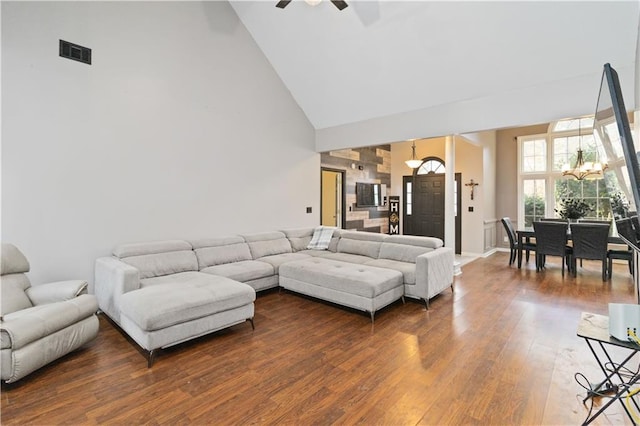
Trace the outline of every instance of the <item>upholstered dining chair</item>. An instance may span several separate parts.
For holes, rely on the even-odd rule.
[[[618,234],[633,243],[638,241],[636,229],[640,229],[640,227],[636,227],[635,223],[637,222],[637,216],[633,216],[631,217],[621,218],[615,221]],[[629,273],[634,274],[634,267],[633,252],[628,246],[627,249],[621,249],[615,248],[609,249],[607,253],[608,261],[608,277],[611,278],[613,266],[613,260],[618,259],[627,261],[628,263]]]
[[[0,379],[8,383],[15,382],[36,370],[78,348],[97,336],[99,323],[96,313],[98,308],[95,296],[86,294],[87,282],[79,280],[57,282],[32,286],[25,273],[31,268],[25,256],[14,245],[2,243],[1,247],[0,262],[0,344]]]
[[[501,221],[504,227],[509,240],[510,248],[510,254],[509,265],[511,265],[515,262],[519,246],[519,242],[516,234],[515,229],[509,217],[503,217]],[[522,246],[522,250],[525,251],[526,261],[529,262],[530,252],[536,250],[536,244],[529,242],[524,242]]]
[[[607,258],[608,241],[610,230],[610,223],[595,223],[581,222],[571,224],[571,234],[573,250],[572,261],[572,269],[574,276],[577,274],[577,259],[594,260],[601,260],[602,280],[605,281],[608,275],[607,270],[608,265]]]
[[[536,270],[539,271],[543,269],[545,265],[545,260],[548,255],[561,257],[562,261],[562,274],[564,277],[565,263],[570,267],[572,263],[572,247],[567,245],[568,237],[567,233],[568,229],[568,223],[551,221],[534,221],[533,224],[536,241]]]

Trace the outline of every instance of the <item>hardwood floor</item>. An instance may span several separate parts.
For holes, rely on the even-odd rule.
[[[153,367],[147,370],[145,358],[104,318],[100,318],[100,334],[94,342],[12,385],[3,384],[1,398],[1,424],[371,424],[392,425],[451,424],[581,424],[589,409],[581,401],[586,392],[574,381],[574,373],[581,372],[594,383],[602,377],[584,341],[576,336],[576,327],[582,310],[607,315],[608,302],[634,303],[632,282],[624,264],[615,264],[612,282],[602,282],[599,263],[585,261],[577,277],[561,276],[559,261],[549,258],[545,272],[536,273],[533,261],[521,270],[507,266],[509,254],[499,253],[464,265],[453,292],[447,291],[431,300],[429,312],[417,301],[398,302],[377,313],[374,326],[368,315],[290,293],[273,291],[260,295],[256,301],[255,332],[248,323],[160,352]],[[614,405],[594,424],[631,424],[619,403]]]

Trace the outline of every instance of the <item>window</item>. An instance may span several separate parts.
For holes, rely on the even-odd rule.
[[[433,157],[427,157],[423,162],[421,166],[417,170],[416,174],[420,175],[432,173],[440,174],[445,173],[445,168],[444,163],[440,159]]]
[[[406,185],[406,215],[408,216],[412,214],[412,182],[407,182]]]
[[[551,124],[547,134],[518,137],[518,205],[518,223],[522,226],[531,226],[532,222],[543,217],[558,217],[555,209],[559,207],[561,198],[569,196],[583,199],[593,208],[587,217],[595,219],[611,219],[609,192],[619,189],[615,176],[607,173],[604,178],[578,180],[571,177],[562,176],[562,167],[567,163],[573,168],[577,160],[578,150],[582,150],[584,161],[606,160],[608,156],[602,151],[602,147],[593,136],[593,117],[559,120]]]

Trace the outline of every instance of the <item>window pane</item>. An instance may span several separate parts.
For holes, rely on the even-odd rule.
[[[545,179],[527,179],[523,181],[524,209],[524,227],[532,226],[532,222],[545,216]]]
[[[607,220],[611,218],[611,212],[607,179],[585,180],[579,181],[575,179],[557,179],[555,182],[555,202],[554,209],[559,209],[562,207],[561,198],[570,198],[581,199],[592,208],[584,218],[591,219]]]
[[[536,139],[534,140],[523,141],[522,146],[522,172],[542,172],[546,171],[546,139]]]

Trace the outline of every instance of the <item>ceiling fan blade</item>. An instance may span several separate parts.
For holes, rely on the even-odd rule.
[[[332,3],[340,10],[342,10],[349,6],[348,5],[345,1],[339,0],[331,0],[331,4]]]
[[[276,5],[276,7],[283,9],[293,0],[280,0]]]

